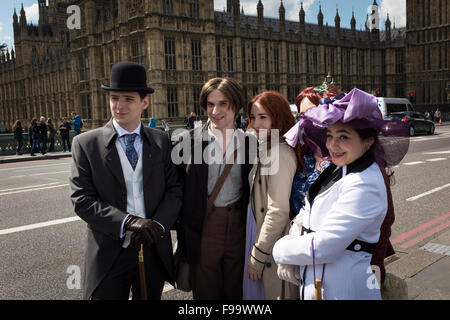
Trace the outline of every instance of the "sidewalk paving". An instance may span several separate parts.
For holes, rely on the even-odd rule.
[[[28,161],[45,160],[63,158],[68,158],[72,156],[71,152],[64,152],[60,151],[62,152],[50,152],[43,155],[39,153],[35,153],[35,156],[30,156],[30,154],[16,155],[0,156],[0,164],[6,163],[23,162]]]
[[[391,263],[386,264],[386,271],[391,273],[405,280],[408,286],[408,296],[409,300],[450,300],[450,229],[439,236],[430,240],[423,245],[414,249],[410,253],[405,253],[398,250],[396,254],[397,260],[391,259]]]

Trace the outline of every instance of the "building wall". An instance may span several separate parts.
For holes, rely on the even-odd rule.
[[[166,0],[155,1],[133,0],[79,0],[73,2],[80,6],[82,14],[81,30],[67,31],[63,12],[68,1],[49,1],[48,18],[54,36],[26,35],[20,20],[15,37],[15,57],[8,60],[4,57],[0,65],[0,123],[9,126],[17,119],[27,120],[42,115],[58,119],[74,110],[80,113],[88,128],[103,125],[110,117],[107,94],[99,88],[101,84],[108,84],[111,66],[120,60],[132,60],[146,65],[149,85],[156,91],[150,96],[151,106],[143,118],[152,115],[159,119],[166,118],[173,122],[181,122],[190,111],[201,112],[197,101],[203,83],[215,76],[233,76],[243,85],[247,102],[258,92],[266,90],[278,90],[292,102],[303,88],[320,84],[329,71],[337,83],[346,92],[356,86],[371,93],[381,90],[382,95],[406,97],[410,91],[415,91],[418,103],[445,103],[441,90],[448,84],[448,0],[442,0],[442,8],[447,7],[446,15],[440,10],[424,11],[411,5],[415,0],[407,0],[408,25],[406,30],[390,28],[390,34],[376,30],[357,30],[349,25],[327,26],[319,22],[314,25],[293,21],[285,21],[282,7],[279,19],[266,19],[261,6],[259,18],[242,14],[238,0],[229,1],[227,12],[214,11],[213,0],[184,1]],[[430,66],[423,66],[422,50],[430,50]],[[441,52],[441,68],[436,59]],[[443,56],[447,56],[446,65]]]
[[[406,49],[408,56],[408,60],[406,74],[406,85],[408,91],[415,92],[416,98],[416,105],[421,111],[434,109],[438,107],[450,113],[449,101],[447,95],[446,88],[450,88],[450,0],[407,0],[407,26]]]

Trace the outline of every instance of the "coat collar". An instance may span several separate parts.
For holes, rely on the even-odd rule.
[[[125,182],[118,152],[115,146],[115,142],[118,136],[111,119],[103,128],[104,143],[106,151],[105,155],[106,165],[119,182],[125,187]],[[151,175],[152,167],[152,161],[156,158],[152,155],[158,153],[158,148],[156,143],[151,135],[150,129],[146,130],[141,124],[141,134],[140,134],[143,144],[141,158],[142,156],[143,172],[143,181],[144,185]]]
[[[354,173],[361,172],[370,167],[375,160],[373,152],[367,152],[362,156],[356,160],[352,163],[346,166],[337,168],[337,165],[331,164],[328,166],[311,186],[308,192],[308,200],[311,204],[317,196],[327,190],[344,176],[350,173]]]

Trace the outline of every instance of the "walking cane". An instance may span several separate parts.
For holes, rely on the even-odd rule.
[[[141,243],[139,254],[139,274],[140,282],[141,296],[141,300],[148,300],[147,295],[147,291],[145,273],[144,257],[143,252],[143,244]]]
[[[315,300],[322,300],[321,287],[322,289],[322,281],[319,279],[315,279]]]
[[[314,277],[315,293],[315,300],[322,300],[322,280],[321,280],[317,278],[316,279],[315,266],[315,262],[314,243],[314,236],[311,241],[312,248],[313,268]],[[324,265],[322,273],[322,278],[323,280],[323,274],[325,269],[325,265]]]

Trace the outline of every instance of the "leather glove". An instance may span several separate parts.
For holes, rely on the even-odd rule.
[[[126,220],[124,226],[124,230],[136,233],[132,238],[133,245],[138,245],[145,241],[146,245],[150,245],[158,241],[164,237],[164,231],[162,227],[158,223],[154,223],[151,219],[146,219],[138,217],[133,215],[129,215]]]
[[[136,237],[139,233],[141,238],[133,239],[136,245],[137,240],[144,241],[149,245],[153,244],[153,239],[149,231],[150,228],[153,223],[152,219],[146,219],[138,217],[133,215],[129,215],[126,220],[124,224],[124,231],[131,231],[137,234],[133,238],[137,238]]]
[[[287,281],[296,285],[299,286],[299,278],[300,280],[299,270],[300,270],[298,265],[294,265],[278,264],[277,274],[280,279],[283,280]]]
[[[163,227],[158,223],[154,222],[153,222],[149,229],[150,236],[152,237],[154,243],[158,242],[160,239],[164,238],[165,235]]]
[[[146,242],[144,238],[141,233],[137,232],[132,232],[130,239],[130,246],[138,251],[140,250],[141,244],[146,244]]]

